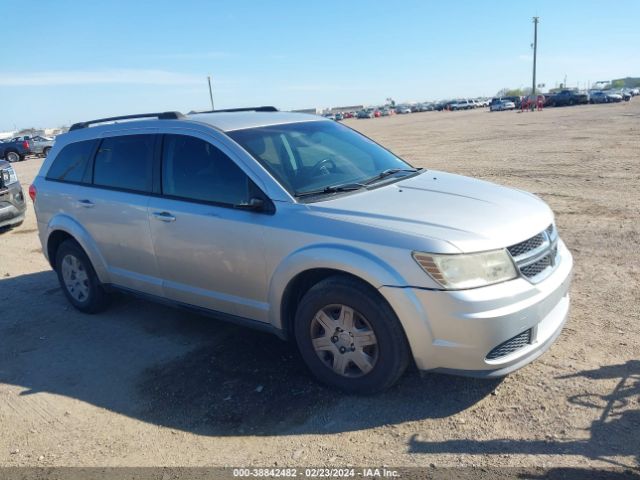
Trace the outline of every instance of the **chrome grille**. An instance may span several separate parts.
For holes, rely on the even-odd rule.
[[[550,253],[539,260],[527,265],[520,268],[521,273],[529,278],[534,277],[544,271],[546,268],[554,266],[554,261],[557,254],[557,247],[555,246],[548,252]]]
[[[545,239],[543,233],[540,233],[529,239],[507,248],[513,257],[517,257],[526,253],[534,249],[539,247],[543,244]]]
[[[522,242],[513,245],[507,248],[522,275],[534,283],[542,280],[552,272],[556,265],[557,249],[557,233],[553,224],[550,224],[545,230],[534,236]]]
[[[491,360],[497,359],[508,355],[530,344],[533,330],[529,329],[498,345],[487,354],[486,359]]]

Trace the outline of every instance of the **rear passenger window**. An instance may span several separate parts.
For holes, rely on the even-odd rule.
[[[163,146],[162,179],[163,194],[171,196],[200,201],[235,205],[249,201],[249,179],[239,167],[227,156],[221,151],[209,143],[200,139],[188,136],[178,135],[165,135]]]
[[[152,181],[153,159],[155,135],[129,135],[106,138],[102,141],[95,160],[93,181],[94,185],[141,192],[152,192]]]
[[[47,174],[46,178],[52,180],[71,182],[83,182],[83,178],[88,164],[96,144],[96,140],[89,140],[70,144],[63,148],[55,158]]]

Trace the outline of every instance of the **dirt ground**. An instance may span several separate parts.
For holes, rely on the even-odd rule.
[[[468,175],[531,191],[545,199],[556,213],[559,232],[576,258],[570,319],[556,345],[539,360],[502,380],[479,380],[410,372],[391,390],[374,397],[346,396],[319,386],[311,379],[291,346],[271,336],[124,296],[118,298],[106,313],[89,317],[71,309],[40,250],[32,205],[24,225],[0,236],[0,466],[241,466],[376,465],[440,467],[458,465],[566,468],[579,467],[640,466],[640,110],[640,98],[627,103],[551,109],[540,112],[433,112],[345,122],[382,143],[416,165]],[[41,160],[31,159],[15,165],[26,191],[41,164]]]

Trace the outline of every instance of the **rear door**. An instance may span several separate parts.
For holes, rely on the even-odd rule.
[[[156,295],[162,295],[162,288],[156,265],[149,227],[147,207],[153,188],[156,134],[148,133],[111,136],[101,140],[86,176],[91,179],[92,185],[75,189],[71,202],[76,216],[97,244],[107,266],[112,282],[121,287]]]
[[[165,296],[183,303],[256,320],[267,321],[268,306],[267,298],[266,266],[263,243],[264,226],[272,218],[270,214],[236,208],[256,196],[266,198],[245,173],[231,158],[231,153],[213,138],[195,133],[189,134],[166,134],[163,139],[161,170],[162,195],[152,198],[149,204],[149,219],[159,272],[162,277]]]

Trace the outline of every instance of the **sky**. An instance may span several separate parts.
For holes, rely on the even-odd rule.
[[[492,96],[503,87],[517,88],[531,86],[533,27],[532,16],[539,16],[537,82],[550,88],[566,80],[569,86],[585,87],[588,82],[640,75],[640,6],[637,0],[600,1],[492,0],[320,0],[179,0],[30,0],[26,10],[24,0],[0,0],[0,12],[11,14],[4,18],[0,43],[0,131],[32,127],[55,127],[93,118],[143,112],[174,110],[185,112],[210,108],[207,75],[212,77],[215,108],[266,105],[289,109],[384,103],[389,96],[398,102],[424,101],[458,97]]]

